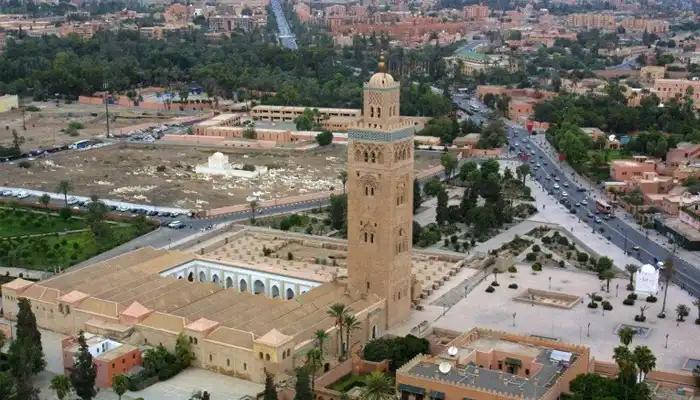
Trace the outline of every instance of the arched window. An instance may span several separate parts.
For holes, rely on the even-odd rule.
[[[381,118],[381,107],[378,106],[377,109],[377,118]]]
[[[370,235],[366,232],[364,232],[364,242],[367,242],[368,240],[368,236]]]
[[[370,106],[370,117],[373,118],[374,118],[374,106]]]
[[[263,353],[261,352],[259,352],[259,358],[262,359],[263,359]]]
[[[370,195],[373,196],[374,196],[374,189],[372,186],[370,189]]]
[[[265,355],[265,359],[266,361],[270,361],[270,357],[269,353]]]
[[[374,233],[370,234],[370,243],[374,243],[374,234],[372,234]]]
[[[369,187],[367,186],[365,186],[365,194],[366,196],[369,195]]]
[[[369,155],[368,151],[364,151],[364,162],[368,162],[369,160]]]
[[[371,153],[371,163],[376,163],[376,154],[373,150]]]

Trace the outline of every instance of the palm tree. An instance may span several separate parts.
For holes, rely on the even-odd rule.
[[[347,348],[346,350],[349,355],[350,350],[351,342],[350,343],[351,337],[351,333],[356,330],[360,329],[361,325],[360,321],[356,319],[355,315],[351,314],[347,314],[344,318],[344,323],[346,331],[346,344]]]
[[[342,345],[342,338],[344,318],[348,314],[349,310],[344,304],[340,303],[336,303],[331,305],[327,312],[328,315],[336,319],[336,323],[335,324],[338,328],[338,335],[339,333],[338,342],[338,354],[340,359],[343,359],[344,351]]]
[[[634,274],[638,272],[640,267],[634,264],[628,264],[625,266],[625,270],[630,274],[630,282],[629,284],[631,289],[634,285],[633,282]]]
[[[341,181],[343,185],[343,193],[345,196],[346,192],[346,186],[348,178],[348,174],[347,170],[344,170],[339,173],[339,178]]]
[[[590,292],[592,293],[587,293],[588,298],[589,296],[590,302],[589,304],[595,304],[595,299],[597,296],[597,292]]]
[[[63,400],[71,391],[71,383],[69,377],[65,375],[55,375],[51,380],[50,389],[55,391],[57,396],[59,400]]]
[[[659,316],[665,316],[667,297],[668,287],[669,287],[674,274],[675,270],[672,259],[669,257],[664,261],[664,265],[662,271],[661,270],[665,283],[664,292],[664,296],[661,313],[660,312]]]
[[[607,285],[606,290],[609,294],[610,290],[610,284],[611,280],[615,278],[615,273],[611,270],[610,269],[606,269],[602,274],[602,278],[605,280]]]
[[[255,216],[256,210],[259,204],[259,201],[257,200],[253,200],[249,202],[249,206],[251,211],[251,220],[253,221],[255,220]]]
[[[68,207],[67,197],[67,193],[72,190],[72,186],[70,182],[66,180],[63,180],[59,182],[57,186],[57,190],[58,192],[63,194],[64,196],[65,203],[65,207]]]
[[[313,348],[307,352],[305,366],[310,375],[311,381],[311,388],[313,394],[315,387],[315,380],[316,374],[321,368],[323,360],[323,356],[321,350],[317,348]]]
[[[360,396],[361,400],[390,400],[396,397],[395,387],[390,377],[381,372],[374,372],[365,377],[365,385]]]
[[[632,357],[633,361],[636,366],[638,371],[638,382],[643,381],[647,374],[653,370],[656,366],[656,358],[650,349],[646,346],[636,346],[633,352]]]
[[[39,199],[39,201],[45,209],[50,203],[51,199],[51,197],[47,194],[43,194]]]
[[[650,307],[647,305],[643,305],[645,306],[640,307],[640,316],[643,321],[644,319],[644,312]]]
[[[617,346],[614,350],[613,359],[616,363],[618,365],[619,373],[618,377],[623,385],[625,384],[628,378],[634,376],[635,372],[635,366],[632,354],[628,347],[624,346]]]
[[[620,339],[621,343],[626,347],[628,347],[632,343],[633,339],[637,332],[636,330],[628,326],[624,326],[619,329],[617,334]]]
[[[329,337],[327,333],[322,329],[318,329],[314,334],[315,339],[317,343],[317,347],[321,352],[321,353],[323,357],[324,349],[324,344],[325,342],[328,338]]]
[[[678,304],[676,308],[676,313],[678,316],[677,322],[684,322],[684,317],[688,316],[690,312],[690,310],[688,306],[684,304]]]

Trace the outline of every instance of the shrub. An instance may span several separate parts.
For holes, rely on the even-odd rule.
[[[517,289],[518,287],[519,286],[515,283],[510,283],[512,284],[509,284],[508,288],[511,289]]]
[[[68,128],[71,129],[77,130],[82,129],[84,128],[84,124],[78,121],[72,121],[68,123]]]
[[[572,253],[571,251],[567,251],[566,253],[566,257],[567,259],[571,259]]]
[[[497,287],[501,285],[496,281],[493,281],[491,284],[491,286]]]
[[[637,300],[638,297],[636,293],[630,293],[629,295],[628,293],[627,299],[633,300]]]
[[[584,252],[577,252],[577,261],[584,263],[587,261],[588,261],[588,254]]]
[[[536,253],[541,251],[541,249],[539,245],[536,244],[532,246],[532,251]]]
[[[492,286],[489,286],[485,291],[488,293],[493,293],[495,290],[496,289]]]
[[[25,110],[29,112],[37,112],[41,110],[36,106],[32,105],[28,105],[24,107]]]
[[[256,170],[255,166],[251,164],[244,164],[241,169],[245,171],[247,171],[252,172]]]
[[[589,302],[591,303],[588,303],[587,307],[592,309],[596,309],[598,306],[598,304],[594,302]]]
[[[538,262],[536,262],[532,264],[532,270],[536,272],[542,271],[542,265]]]
[[[651,303],[653,303],[657,302],[658,299],[654,296],[652,295],[650,295],[646,298],[646,302]]]
[[[565,268],[565,262],[562,260],[560,260],[558,264],[560,268]]]
[[[635,304],[635,301],[633,299],[627,298],[625,299],[624,299],[622,303],[625,305],[631,306]]]
[[[599,302],[601,302],[603,300],[602,296],[598,295],[594,296],[594,301]]]
[[[552,259],[553,256],[552,253],[545,253],[545,258],[548,259]]]
[[[28,169],[31,167],[31,163],[30,162],[26,160],[23,160],[19,162],[18,165],[19,168]]]
[[[548,245],[552,243],[552,240],[549,236],[541,238],[541,242],[546,245]]]
[[[526,260],[532,262],[536,260],[537,256],[535,253],[531,252],[526,255]]]
[[[696,318],[695,320],[695,324],[700,325],[700,318]]]
[[[613,307],[611,303],[607,301],[603,301],[602,304],[601,302],[603,310],[608,311],[612,310],[613,308]]]
[[[156,171],[159,172],[164,172],[166,169],[167,168],[163,165],[159,165],[156,167]]]
[[[635,289],[633,284],[627,284],[626,286],[626,290],[631,291],[633,291]]]
[[[511,273],[517,273],[517,269],[515,265],[510,265],[512,266],[508,267],[508,272]]]
[[[565,246],[568,246],[569,244],[569,242],[567,238],[563,236],[561,236],[558,240],[558,244]]]

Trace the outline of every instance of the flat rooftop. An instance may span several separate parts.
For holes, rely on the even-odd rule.
[[[700,231],[696,230],[691,226],[679,220],[679,218],[666,218],[663,223],[670,229],[675,231],[681,234],[686,237],[692,241],[700,241]]]

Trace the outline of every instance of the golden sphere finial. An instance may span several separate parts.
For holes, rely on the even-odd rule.
[[[384,73],[385,71],[385,58],[383,52],[383,50],[380,54],[380,56],[378,66],[378,71]]]

